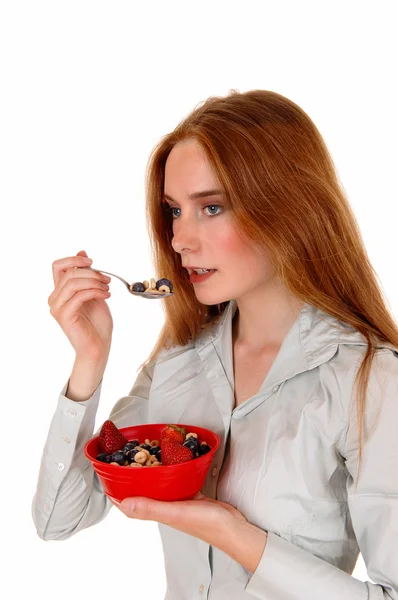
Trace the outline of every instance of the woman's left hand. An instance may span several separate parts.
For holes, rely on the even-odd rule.
[[[226,537],[225,532],[234,525],[238,523],[247,523],[247,519],[238,510],[228,503],[206,497],[199,492],[192,500],[166,502],[140,497],[127,498],[120,503],[113,502],[126,516],[143,520],[157,521],[200,539],[211,545],[221,549]]]

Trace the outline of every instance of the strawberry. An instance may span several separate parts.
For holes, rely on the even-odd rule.
[[[106,420],[102,426],[99,435],[98,444],[98,448],[100,452],[104,452],[108,454],[112,454],[118,450],[122,449],[128,441],[127,439],[120,431],[111,420]]]
[[[181,428],[175,425],[168,424],[165,428],[163,428],[160,434],[160,441],[163,446],[164,441],[173,441],[182,444],[185,440],[186,431],[184,427]]]
[[[174,441],[171,441],[163,439],[161,447],[161,459],[162,465],[174,465],[193,460],[193,456],[192,452],[189,448],[182,445]]]

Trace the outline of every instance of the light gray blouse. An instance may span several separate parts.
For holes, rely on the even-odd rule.
[[[267,543],[259,564],[253,574],[215,547],[163,524],[158,524],[164,550],[167,585],[166,600],[240,600],[252,598],[271,600],[398,600],[398,350],[380,342],[370,376],[365,417],[365,440],[360,480],[356,490],[359,436],[356,418],[356,398],[352,394],[354,377],[366,350],[366,339],[357,331],[307,303],[286,336],[259,392],[234,409],[234,385],[232,351],[232,320],[238,305],[232,299],[218,323],[203,331],[197,340],[185,346],[162,351],[156,362],[147,366],[139,374],[130,393],[116,403],[109,417],[120,427],[149,422],[190,423],[214,430],[221,440],[201,493],[232,504],[253,524],[268,532]],[[67,383],[61,392],[44,449],[32,512],[38,535],[45,540],[63,540],[103,519],[112,506],[82,449],[94,432],[95,418],[101,391],[102,381],[90,399],[77,403],[65,397]],[[372,581],[362,582],[351,576],[360,551]]]

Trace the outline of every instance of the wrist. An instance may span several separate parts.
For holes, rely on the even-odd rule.
[[[233,522],[227,525],[225,539],[225,549],[223,549],[231,558],[240,564],[251,573],[255,572],[262,557],[267,541],[267,532],[250,523],[251,522],[233,519]]]
[[[75,370],[79,369],[84,370],[82,369],[87,369],[91,372],[95,372],[99,373],[105,371],[108,360],[107,358],[95,359],[90,359],[86,357],[80,357],[76,356],[74,361],[73,368]]]
[[[93,361],[76,357],[65,395],[68,398],[74,401],[80,402],[88,400],[94,393],[102,381],[106,366],[107,360],[97,361]]]

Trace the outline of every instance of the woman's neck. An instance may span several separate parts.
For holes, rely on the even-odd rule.
[[[237,310],[234,317],[232,327],[232,333],[234,346],[255,353],[272,350],[278,350],[287,334],[296,320],[304,304],[303,302],[280,289],[273,287],[264,291],[259,289],[236,300],[237,304]]]

